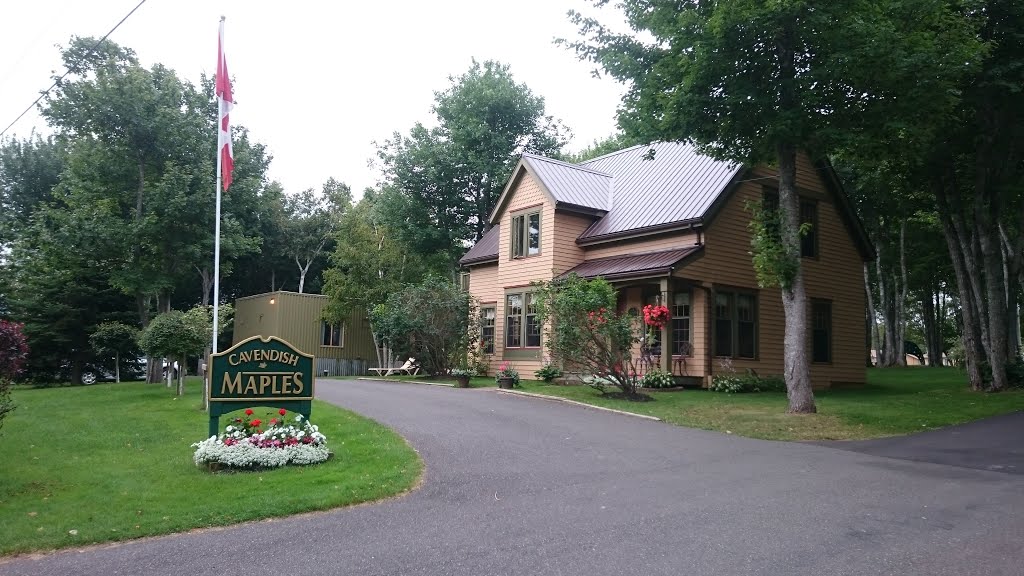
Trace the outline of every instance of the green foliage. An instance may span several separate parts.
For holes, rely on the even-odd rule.
[[[763,288],[778,287],[790,289],[799,272],[800,262],[798,256],[790,253],[781,240],[780,233],[783,224],[780,211],[766,209],[760,201],[748,201],[744,208],[752,215],[747,227],[751,234],[751,255],[759,286]],[[804,236],[810,232],[812,223],[803,223],[799,230],[799,235]]]
[[[325,272],[324,292],[329,298],[324,319],[334,322],[342,322],[355,310],[370,310],[387,301],[389,295],[400,291],[406,284],[420,282],[431,269],[431,259],[416,257],[380,215],[377,195],[368,190],[361,201],[341,216],[336,238],[336,248],[331,257],[331,266]]]
[[[371,326],[380,339],[400,354],[415,357],[428,373],[435,375],[448,374],[453,366],[458,365],[465,354],[469,343],[467,339],[470,303],[470,297],[451,281],[431,276],[419,284],[407,286],[401,290],[390,295],[385,303],[375,306],[370,313]]]
[[[139,339],[140,346],[151,357],[163,357],[178,358],[186,356],[200,354],[209,340],[201,320],[194,315],[187,317],[185,313],[177,310],[173,310],[156,316],[142,332]]]
[[[489,215],[520,154],[527,152],[556,156],[567,140],[567,130],[545,112],[543,98],[533,94],[526,85],[515,81],[507,65],[492,61],[474,62],[469,70],[460,76],[451,78],[451,87],[435,94],[436,128],[427,128],[418,122],[406,136],[397,133],[377,148],[388,186],[381,199],[386,224],[418,255],[444,254],[449,266],[464,252],[464,242],[478,240],[489,226]]]
[[[769,376],[761,377],[753,373],[744,374],[734,373],[714,374],[709,390],[717,392],[723,392],[728,394],[758,392],[786,392],[786,386],[784,378],[780,376]]]
[[[555,364],[548,362],[543,365],[540,369],[535,371],[534,373],[537,378],[545,382],[550,382],[562,376],[562,370],[558,368]]]
[[[90,337],[90,342],[96,354],[108,356],[119,355],[123,356],[134,352],[138,346],[139,330],[133,326],[118,322],[104,322],[99,325]]]
[[[573,163],[580,163],[642,143],[636,139],[629,137],[620,131],[599,141],[597,140],[577,153],[567,155],[566,161]]]
[[[538,312],[540,321],[548,327],[545,342],[552,357],[563,359],[596,377],[595,385],[603,390],[605,381],[619,387],[625,395],[636,395],[637,362],[632,356],[632,347],[641,340],[639,320],[626,313],[620,314],[616,312],[617,295],[614,287],[604,279],[586,280],[574,275],[540,285],[538,292],[539,301]]]
[[[673,376],[669,373],[658,370],[653,370],[644,374],[640,379],[639,386],[643,388],[668,388],[676,386]]]
[[[283,242],[285,247],[284,252],[298,268],[299,274],[298,293],[304,292],[307,273],[325,250],[329,250],[341,218],[352,206],[352,194],[348,186],[331,178],[324,184],[322,192],[318,194],[311,189],[284,198]]]
[[[520,376],[518,370],[509,362],[505,360],[499,367],[495,374],[495,381],[496,383],[502,379],[511,378],[513,387],[520,385]]]

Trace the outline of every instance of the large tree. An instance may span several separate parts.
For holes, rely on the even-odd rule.
[[[285,197],[284,204],[285,223],[284,236],[285,251],[298,270],[298,292],[303,293],[307,276],[313,264],[325,258],[331,247],[338,224],[342,215],[351,208],[352,196],[350,188],[345,184],[330,178],[323,186],[322,192],[318,194],[311,188],[300,193]]]
[[[629,86],[618,118],[626,133],[644,140],[690,140],[703,152],[718,158],[750,164],[768,163],[777,166],[780,216],[777,239],[782,257],[774,275],[781,289],[785,318],[785,373],[791,413],[815,412],[807,348],[808,303],[800,261],[800,230],[799,199],[796,188],[796,157],[801,149],[825,154],[851,134],[872,133],[879,137],[900,124],[905,125],[930,114],[946,114],[956,99],[945,91],[962,73],[973,54],[966,48],[971,38],[969,27],[952,16],[946,0],[909,0],[904,2],[784,0],[772,3],[755,0],[684,1],[660,0],[624,0],[619,3],[634,34],[618,34],[594,19],[570,13],[585,40],[570,44],[581,58],[591,60]]]
[[[474,62],[466,73],[450,79],[452,86],[435,94],[434,111],[438,127],[428,128],[418,122],[406,137],[397,133],[377,149],[386,181],[395,195],[383,199],[394,204],[392,226],[412,248],[423,254],[445,252],[452,264],[464,250],[464,242],[478,240],[490,226],[488,217],[519,156],[525,152],[558,156],[569,132],[555,119],[545,113],[544,98],[534,94],[525,84],[516,82],[507,65],[492,61]]]

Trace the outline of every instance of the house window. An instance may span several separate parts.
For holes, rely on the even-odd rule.
[[[832,325],[832,306],[830,301],[812,301],[811,306],[812,357],[812,362],[819,363],[831,363]]]
[[[733,315],[731,302],[732,298],[731,294],[719,292],[715,294],[715,356],[730,357],[733,355],[732,343],[732,319]]]
[[[818,239],[817,230],[818,226],[817,217],[817,202],[803,200],[800,203],[800,216],[802,224],[811,224],[807,233],[801,236],[801,257],[817,258],[818,254]]]
[[[322,322],[322,346],[331,347],[342,347],[344,334],[343,325],[339,324],[330,324],[326,322]]]
[[[506,295],[506,333],[505,348],[529,347],[541,347],[541,325],[537,312],[537,296],[532,293]]]
[[[818,230],[817,201],[801,199],[799,203],[800,219],[801,224],[810,224],[808,232],[800,236],[801,257],[818,258]],[[767,188],[764,193],[762,204],[764,211],[770,213],[778,211],[780,204],[778,193],[774,188]],[[774,229],[774,223],[771,232],[778,238],[778,230]]]
[[[540,254],[540,212],[529,213],[511,217],[511,259],[520,258]]]
[[[753,359],[757,357],[757,295],[748,293],[720,292],[715,294],[715,334],[714,338],[715,356]]]
[[[494,340],[495,334],[495,329],[496,311],[495,307],[485,307],[481,309],[481,339],[483,343],[483,349],[484,353],[490,354],[494,353],[495,344]]]
[[[506,296],[506,329],[505,348],[522,347],[523,311],[523,298],[522,294],[511,294]]]
[[[673,353],[677,355],[687,354],[691,351],[688,345],[690,341],[690,314],[691,298],[689,292],[681,292],[673,295],[672,318],[672,335]]]
[[[466,272],[460,273],[459,281],[459,285],[462,290],[468,292],[470,287],[470,273]]]

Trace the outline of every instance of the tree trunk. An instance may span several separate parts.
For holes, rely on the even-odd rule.
[[[176,395],[180,397],[184,395],[184,379],[186,371],[186,357],[183,355],[179,358],[177,374],[177,384]]]
[[[119,352],[115,352],[115,383],[120,383],[119,360],[120,357]]]
[[[930,286],[928,291],[923,294],[921,300],[922,319],[924,324],[924,332],[929,366],[934,366],[941,365],[940,358],[941,353],[936,333],[936,316],[934,296],[936,296]]]
[[[809,371],[809,361],[807,349],[808,302],[800,258],[800,224],[799,199],[796,189],[796,150],[794,146],[782,144],[778,149],[779,179],[779,204],[782,211],[781,240],[788,256],[796,262],[796,271],[790,286],[783,286],[781,291],[785,316],[784,353],[784,375],[789,403],[788,413],[815,413],[816,409]]]
[[[201,302],[204,307],[210,305],[212,295],[213,279],[209,266],[205,266],[200,269],[197,267],[201,277],[202,291],[202,297]]]
[[[305,277],[311,264],[313,260],[311,259],[307,260],[305,265],[301,264],[297,256],[294,261],[298,267],[300,272],[300,276],[298,286],[298,293],[302,294],[304,289],[304,283]]]
[[[871,291],[869,269],[867,262],[863,262],[864,284],[866,293],[870,327],[869,338],[870,341],[870,334],[875,334],[875,340],[871,347],[876,349],[876,357],[875,362],[880,363],[880,349],[882,338],[880,330],[878,325],[872,290]]]
[[[902,218],[900,225],[900,285],[896,302],[896,319],[897,329],[895,353],[898,366],[906,366],[906,349],[905,345],[906,339],[906,307],[908,286],[905,243],[906,219]]]
[[[984,352],[981,345],[980,320],[967,255],[969,251],[964,249],[965,240],[961,237],[952,212],[953,208],[946,190],[947,185],[956,186],[950,179],[936,178],[932,184],[933,191],[936,197],[940,220],[953,266],[960,299],[961,318],[963,327],[961,337],[965,352],[966,369],[971,387],[975,390],[982,390],[985,386],[980,364],[984,359]]]

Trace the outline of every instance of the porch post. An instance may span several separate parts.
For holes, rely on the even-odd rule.
[[[661,327],[661,343],[660,370],[671,375],[673,343],[671,341],[672,330],[671,329],[671,322],[670,322]],[[669,288],[670,278],[664,278],[660,280],[661,304],[668,307],[671,312],[671,294]]]

